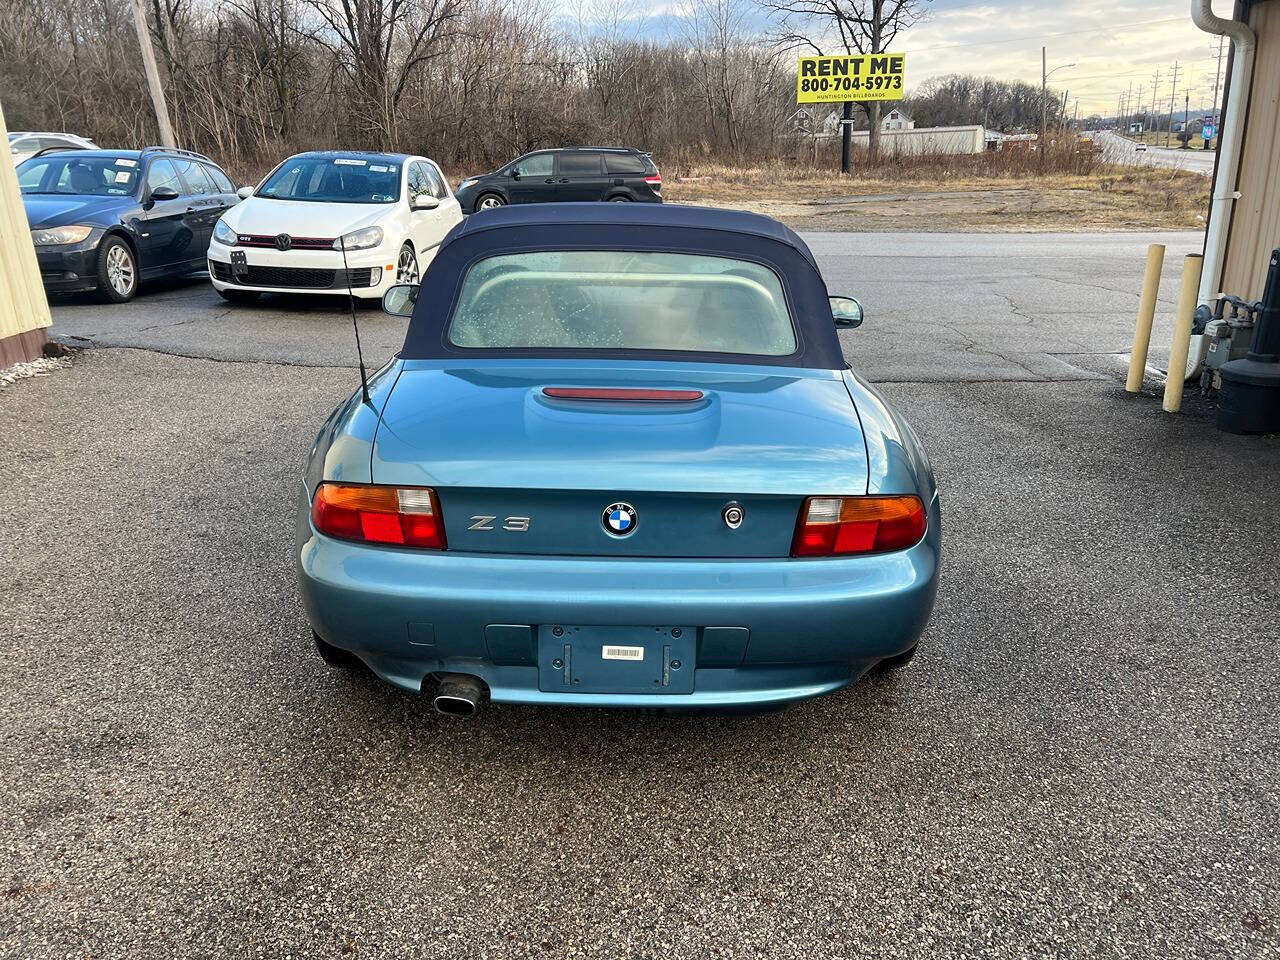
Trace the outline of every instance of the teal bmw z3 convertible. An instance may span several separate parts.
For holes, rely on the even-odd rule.
[[[334,666],[363,663],[392,684],[431,695],[441,712],[470,715],[481,702],[718,710],[764,708],[834,692],[877,664],[899,666],[911,658],[931,612],[938,580],[941,539],[939,497],[927,457],[912,428],[844,361],[836,326],[861,323],[859,303],[829,294],[813,255],[799,236],[774,220],[740,212],[667,205],[550,204],[508,207],[470,218],[450,232],[419,286],[392,288],[384,306],[411,319],[401,352],[328,417],[312,449],[299,502],[297,547],[302,595],[322,658]]]

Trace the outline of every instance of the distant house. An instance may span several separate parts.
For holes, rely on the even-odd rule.
[[[895,108],[882,115],[880,128],[884,131],[894,131],[914,129],[916,123],[906,111],[900,108]]]
[[[881,120],[881,132],[892,132],[915,129],[915,122],[905,110],[900,107],[889,109],[883,109]],[[840,129],[841,110],[837,109],[829,112],[823,122],[823,133],[829,135],[837,135]],[[852,127],[854,131],[864,131],[869,129],[869,119],[865,111],[859,110],[855,115]]]

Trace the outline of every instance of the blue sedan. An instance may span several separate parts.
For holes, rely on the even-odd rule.
[[[302,595],[321,656],[332,665],[365,664],[387,681],[408,690],[428,692],[442,712],[469,715],[482,702],[611,707],[747,709],[780,705],[836,691],[874,666],[900,666],[912,658],[935,599],[941,544],[939,498],[927,456],[911,427],[844,361],[836,328],[862,322],[857,301],[829,295],[812,254],[796,233],[766,217],[686,206],[554,204],[502,208],[454,227],[418,287],[393,287],[384,305],[410,319],[402,351],[328,418],[311,453],[299,502],[298,553]]]

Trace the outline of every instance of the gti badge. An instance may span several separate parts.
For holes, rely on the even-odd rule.
[[[291,249],[292,243],[292,237],[288,234],[282,233],[275,236],[275,245],[278,250],[283,252]]]
[[[602,517],[602,522],[606,532],[615,537],[624,537],[630,535],[635,529],[638,524],[638,516],[636,511],[630,504],[623,502],[615,502],[604,509]]]

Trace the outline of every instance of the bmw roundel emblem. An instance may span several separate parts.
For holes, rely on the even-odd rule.
[[[634,507],[625,502],[616,502],[606,507],[603,512],[602,522],[606,532],[615,537],[624,537],[630,535],[635,529],[638,524],[638,515]]]

